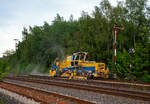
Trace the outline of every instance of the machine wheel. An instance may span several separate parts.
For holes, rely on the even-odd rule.
[[[93,79],[95,77],[91,74],[89,74],[88,76],[87,74],[87,79]]]

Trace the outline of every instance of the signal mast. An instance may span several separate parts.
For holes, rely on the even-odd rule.
[[[114,61],[116,66],[116,52],[117,48],[116,50],[117,37],[118,30],[122,30],[123,32],[124,28],[125,27],[114,26],[113,29],[114,27],[115,38],[114,51]]]

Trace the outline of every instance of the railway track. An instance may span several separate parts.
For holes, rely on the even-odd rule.
[[[96,86],[86,85],[81,84],[77,84],[62,82],[55,82],[54,80],[54,82],[50,80],[51,81],[45,80],[32,78],[22,77],[7,77],[7,79],[12,80],[16,80],[28,82],[35,83],[43,84],[48,85],[56,86],[60,87],[69,88],[81,90],[89,91],[93,92],[106,94],[111,95],[125,97],[134,99],[146,101],[150,101],[150,93],[139,92],[133,91],[122,90],[118,89],[106,88]]]
[[[121,85],[128,85],[139,86],[143,86],[150,87],[150,83],[135,82],[131,81],[127,81],[123,80],[124,81],[120,80],[122,81],[117,80],[113,80],[107,79],[103,80],[105,79],[97,80],[82,80],[72,79],[70,80],[70,79],[55,77],[51,77],[44,75],[29,75],[26,77],[30,77],[33,78],[31,77],[36,78],[49,79],[60,80],[71,81],[78,82],[94,83],[104,83],[108,84],[106,83],[112,84],[110,83]],[[20,76],[18,77],[23,77],[21,76]]]
[[[109,87],[111,86],[113,88],[122,88],[129,89],[135,91],[145,92],[149,92],[150,94],[150,83],[145,83],[129,82],[125,81],[109,80],[84,80],[70,79],[72,80],[64,78],[52,77],[41,75],[28,75],[30,76],[16,76],[21,78],[23,77],[23,78],[25,77],[30,78],[28,77],[32,78],[36,78],[45,80],[60,81],[71,83],[81,83],[79,84],[83,83],[81,84],[96,85],[94,86],[104,85],[105,87]]]
[[[29,75],[29,77],[34,78],[46,79],[51,80],[62,81],[69,82],[73,82],[87,84],[99,86],[97,85],[103,85],[107,87],[111,87],[110,86],[114,88],[124,88],[132,90],[140,91],[144,92],[143,91],[147,92],[145,91],[149,91],[150,94],[150,83],[146,83],[132,82],[123,81],[111,80],[81,80],[71,79],[71,80],[69,79],[53,77],[46,76],[36,75]]]
[[[34,88],[21,85],[8,82],[1,82],[0,84],[0,88],[6,89],[12,92],[14,92],[20,95],[26,96],[28,98],[33,99],[38,102],[40,102],[40,104],[52,104],[50,103],[57,104],[96,104],[88,101],[87,101],[71,97],[62,95],[55,93],[39,89]]]

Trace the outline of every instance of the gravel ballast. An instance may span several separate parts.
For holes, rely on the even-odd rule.
[[[37,102],[36,103],[33,99],[29,99],[26,97],[15,93],[2,88],[0,88],[0,98],[4,103],[5,104],[41,104]]]
[[[104,88],[109,88],[122,90],[131,91],[142,92],[146,93],[150,93],[150,90],[143,86],[144,87],[132,86],[115,86],[115,84],[111,83],[113,84],[107,84],[99,82],[101,81],[98,82],[97,80],[97,83],[88,83],[85,81],[86,82],[82,81],[83,82],[77,81],[79,82],[75,81],[72,81],[72,82],[69,80],[54,80],[56,79],[49,80],[45,79],[46,81],[61,82],[69,83],[76,84],[88,85],[101,87]]]
[[[8,80],[4,80],[6,81],[18,84],[21,84],[26,86],[33,87],[46,90],[49,91],[58,93],[69,96],[79,98],[85,100],[86,100],[97,103],[98,104],[150,104],[150,102],[137,100],[132,99],[128,98],[115,96],[103,94],[91,92],[90,91],[86,91],[74,89],[61,87],[48,85],[35,83],[24,82],[20,81]]]

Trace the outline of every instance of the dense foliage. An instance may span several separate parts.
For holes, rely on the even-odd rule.
[[[107,66],[112,72],[116,72],[118,74],[118,78],[124,78],[129,79],[129,76],[133,76],[131,77],[135,80],[149,81],[150,77],[150,43],[148,39],[150,36],[150,8],[147,4],[147,0],[127,0],[124,2],[118,2],[118,6],[114,7],[110,4],[108,0],[103,0],[98,7],[97,5],[90,16],[87,12],[82,12],[81,16],[78,20],[74,20],[72,14],[67,22],[63,17],[58,14],[52,22],[51,24],[44,22],[44,26],[39,26],[29,27],[29,29],[24,28],[22,32],[23,36],[23,41],[18,43],[18,48],[15,54],[9,55],[9,59],[11,68],[11,72],[20,73],[29,73],[33,71],[33,69],[37,70],[41,72],[47,72],[49,67],[56,57],[59,57],[63,59],[66,55],[72,54],[74,52],[81,51],[85,51],[89,53],[88,60],[94,60],[98,62],[105,62]],[[114,71],[113,56],[113,52],[114,38],[113,25],[122,26],[126,29],[123,31],[119,31],[117,39],[117,63],[116,68]],[[131,48],[135,48],[135,53],[131,54],[127,51]]]
[[[6,59],[0,59],[0,81],[3,79],[9,70],[8,60]]]

